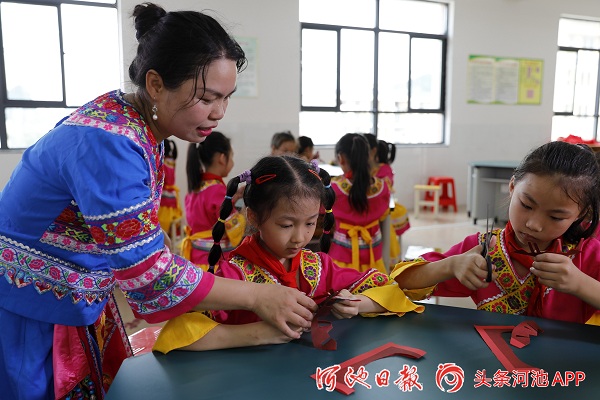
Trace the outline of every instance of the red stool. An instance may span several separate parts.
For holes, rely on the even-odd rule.
[[[450,206],[454,207],[454,212],[457,212],[457,208],[455,186],[453,177],[441,176],[432,176],[428,178],[428,185],[437,185],[441,186],[442,190],[441,194],[439,198],[439,206],[446,209]],[[433,194],[427,193],[426,196],[426,200],[433,200]],[[432,198],[428,198],[429,195]]]

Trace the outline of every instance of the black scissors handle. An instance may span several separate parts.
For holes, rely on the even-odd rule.
[[[492,282],[493,265],[490,259],[489,254],[492,234],[494,227],[494,223],[492,222],[491,230],[489,227],[489,217],[486,221],[486,230],[485,237],[483,243],[483,249],[481,255],[486,260],[487,266],[487,273],[486,282]]]

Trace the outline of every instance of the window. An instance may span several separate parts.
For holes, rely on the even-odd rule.
[[[571,135],[578,136],[585,140],[600,140],[600,132],[598,124],[600,92],[599,88],[600,58],[600,21],[593,21],[570,18],[561,18],[559,22],[558,48],[556,65],[552,128],[551,139],[554,140]]]
[[[74,1],[38,0],[34,1],[0,1],[1,41],[3,50],[0,54],[0,149],[16,149],[28,147],[77,107],[103,93],[118,88],[121,80],[119,25],[116,0]]]
[[[301,44],[301,102],[299,134],[312,137],[316,145],[334,144],[343,134],[352,132],[373,133],[383,140],[401,144],[445,144],[445,75],[448,16],[448,4],[414,0],[300,0]]]

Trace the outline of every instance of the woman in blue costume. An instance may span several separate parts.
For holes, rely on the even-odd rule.
[[[196,11],[167,12],[154,4],[145,3],[136,6],[133,12],[139,45],[129,71],[130,80],[138,87],[137,92],[126,94],[118,90],[103,95],[79,108],[26,151],[0,196],[0,395],[3,399],[102,398],[124,358],[132,354],[112,295],[115,285],[119,285],[135,315],[151,323],[160,322],[194,309],[248,309],[256,312],[291,338],[298,338],[303,328],[309,327],[315,303],[299,291],[279,285],[262,285],[214,277],[170,252],[157,218],[163,184],[163,140],[172,135],[190,142],[202,142],[218,124],[235,89],[237,73],[244,67],[246,60],[242,49],[213,18]]]

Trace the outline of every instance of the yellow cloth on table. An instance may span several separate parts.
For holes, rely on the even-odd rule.
[[[219,324],[205,315],[199,312],[189,312],[169,320],[161,330],[153,349],[165,354],[169,352],[189,345],[195,342],[204,336]]]
[[[367,317],[374,317],[380,315],[394,315],[402,316],[407,312],[413,311],[418,313],[422,313],[426,307],[413,303],[397,285],[386,285],[384,286],[376,287],[365,290],[360,294],[369,298],[388,310],[388,312],[380,313],[363,313],[360,315]]]

